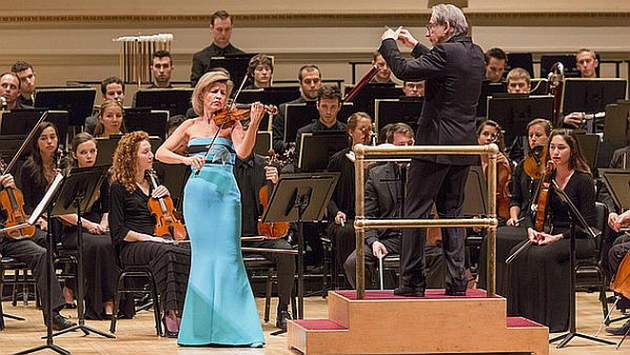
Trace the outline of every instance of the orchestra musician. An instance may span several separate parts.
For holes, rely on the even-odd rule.
[[[116,291],[119,268],[115,252],[109,232],[108,216],[109,204],[109,183],[105,180],[100,187],[98,199],[94,202],[90,211],[83,212],[81,217],[83,254],[84,260],[89,261],[83,263],[86,286],[85,299],[85,319],[110,319],[113,313],[113,302]],[[96,140],[89,134],[84,132],[76,135],[72,140],[68,171],[73,167],[90,167],[96,163],[97,153]],[[70,250],[78,249],[77,230],[78,215],[73,214],[58,217],[64,225],[61,236],[61,242],[64,247]]]
[[[94,130],[94,137],[99,138],[108,138],[113,135],[120,135],[125,131],[124,124],[124,110],[122,105],[119,101],[113,100],[106,100],[101,106],[99,111],[98,120]]]
[[[274,115],[272,123],[273,137],[273,149],[278,154],[283,154],[288,147],[290,141],[285,141],[284,138],[286,115],[286,104],[309,103],[315,104],[318,98],[318,92],[322,85],[320,68],[313,64],[308,64],[301,67],[298,72],[298,79],[300,88],[301,96],[295,100],[279,105],[278,114]]]
[[[382,42],[379,51],[385,59],[396,77],[402,80],[426,80],[425,99],[416,136],[418,145],[435,145],[474,144],[475,130],[475,112],[485,71],[483,50],[468,37],[468,24],[462,11],[452,4],[441,4],[433,7],[426,34],[434,48],[430,50],[418,42],[406,29],[386,30],[381,38]],[[427,219],[434,202],[440,218],[461,218],[463,209],[463,193],[470,165],[474,164],[474,156],[437,156],[427,155],[414,158],[409,169],[407,195],[405,201],[405,218]],[[393,293],[403,296],[423,296],[426,286],[424,249],[426,229],[404,229],[401,250],[401,274],[399,287]],[[442,228],[443,248],[449,274],[446,284],[446,294],[460,296],[465,295],[468,282],[465,265],[465,228]],[[396,40],[411,48],[415,60],[404,59],[397,46]]]
[[[508,301],[508,314],[522,316],[548,326],[550,332],[558,332],[566,330],[569,326],[570,290],[570,228],[571,220],[569,208],[563,204],[557,194],[550,191],[547,218],[551,228],[547,230],[527,228],[527,240],[511,249],[510,254],[515,253],[524,242],[533,244],[514,258],[513,262],[507,266],[507,283],[505,295]],[[574,132],[566,129],[557,129],[551,132],[549,140],[549,155],[556,167],[550,176],[553,180],[568,196],[582,214],[587,223],[591,226],[595,223],[595,198],[594,183],[589,167],[584,158]],[[578,254],[594,253],[595,241],[591,238],[587,238],[578,230],[576,237],[576,249]]]
[[[36,232],[31,238],[16,240],[10,240],[6,235],[2,235],[1,251],[3,256],[10,257],[27,264],[37,282],[38,295],[44,295],[50,292],[52,299],[52,329],[57,330],[62,330],[77,324],[66,319],[58,312],[65,307],[65,302],[57,275],[50,275],[52,287],[49,291],[47,287],[46,238],[46,232],[48,225],[41,217]],[[43,122],[36,129],[33,139],[30,143],[31,153],[21,170],[21,183],[25,206],[25,213],[30,214],[43,197],[48,185],[56,175],[57,171],[54,161],[54,156],[58,146],[58,139],[56,127],[51,122]],[[0,182],[3,188],[16,188],[13,177],[10,173],[0,177]],[[44,320],[47,320],[48,308],[47,302],[42,302]],[[2,215],[3,224],[6,217]]]
[[[193,256],[190,278],[178,340],[178,344],[186,346],[223,345],[261,347],[265,342],[254,298],[244,265],[241,250],[241,200],[233,169],[235,157],[245,158],[252,154],[257,131],[266,109],[261,103],[253,103],[249,114],[251,121],[247,128],[241,122],[230,118],[230,109],[226,106],[233,84],[223,71],[212,71],[203,75],[194,90],[192,97],[193,108],[199,117],[184,121],[157,151],[159,161],[170,164],[186,164],[194,170],[184,189],[184,216],[190,237]],[[188,147],[189,157],[177,154],[181,147]],[[221,118],[225,121],[219,124]]]
[[[14,63],[11,67],[11,71],[17,74],[20,79],[20,95],[18,99],[21,105],[28,107],[29,106],[34,106],[34,100],[36,88],[36,73],[32,65],[25,61],[20,60]]]
[[[378,69],[377,73],[371,81],[373,83],[378,83],[382,84],[395,83],[391,78],[392,73],[387,63],[384,59],[382,55],[381,56],[378,52],[374,52],[373,59],[371,63],[372,66],[376,66]]]
[[[109,208],[108,220],[111,231],[111,237],[122,267],[135,266],[148,266],[151,270],[157,286],[165,316],[162,320],[168,337],[177,337],[190,270],[190,250],[187,246],[170,244],[167,239],[154,236],[156,219],[148,208],[149,198],[162,198],[170,195],[165,186],[160,186],[154,189],[146,175],[146,171],[153,167],[153,155],[147,132],[135,131],[124,135],[119,142],[114,154],[110,179]]]
[[[18,75],[12,72],[5,72],[0,75],[0,96],[4,97],[2,106],[4,106],[0,108],[0,111],[5,109],[8,110],[28,108],[32,108],[23,104],[19,98],[20,94],[21,81]]]
[[[261,205],[259,192],[270,180],[274,185],[278,180],[279,176],[277,167],[266,165],[264,157],[253,154],[244,159],[237,159],[234,168],[234,172],[241,195],[242,209],[242,236],[253,236],[260,235],[257,227],[263,212]],[[296,268],[294,255],[270,252],[261,254],[273,263],[277,270],[278,305],[277,310],[276,327],[286,330],[288,320],[292,319],[288,309],[292,293]],[[292,250],[292,246],[285,237],[277,239],[268,239],[260,241],[243,241],[243,246],[259,248]]]
[[[615,240],[614,245],[609,251],[608,255],[611,268],[616,274],[619,269],[620,262],[628,255],[627,254],[630,249],[630,234],[626,232],[626,233]],[[608,224],[613,231],[619,233],[621,229],[630,227],[630,209],[622,214],[618,214],[613,212],[608,215]],[[606,328],[607,333],[614,335],[623,335],[627,334],[630,327],[630,320],[629,320],[619,327],[610,327]]]
[[[272,58],[264,54],[258,54],[251,58],[247,70],[247,75],[251,81],[250,85],[246,86],[245,89],[256,89],[261,88],[270,87],[273,77],[273,63]]]
[[[507,62],[507,55],[501,48],[495,47],[486,51],[484,56],[485,60],[485,69],[486,73],[485,75],[486,79],[492,82],[499,83],[503,78],[504,73]]]
[[[347,130],[351,143],[348,147],[334,154],[329,160],[327,171],[341,173],[327,208],[329,219],[327,231],[330,238],[334,239],[335,251],[335,260],[338,270],[342,270],[345,261],[355,248],[356,244],[355,232],[353,223],[355,216],[355,172],[353,147],[358,144],[369,144],[372,132],[372,121],[369,115],[363,112],[357,112],[349,116]]]
[[[124,101],[125,84],[120,78],[113,76],[107,78],[102,81],[100,87],[103,99],[103,101],[112,100],[120,102],[121,105],[123,105]],[[99,116],[100,110],[93,115],[86,118],[84,125],[84,130],[88,133],[93,134],[96,126],[99,120]]]
[[[533,178],[527,175],[524,168],[525,161],[523,158],[512,171],[509,211],[510,218],[505,221],[506,225],[498,228],[496,235],[496,248],[495,253],[496,261],[496,292],[505,296],[506,274],[506,266],[505,262],[512,248],[523,241],[528,227],[532,225],[530,208],[534,183]],[[527,125],[529,150],[548,145],[549,137],[552,130],[551,122],[545,119],[539,118],[533,120]],[[487,251],[487,238],[484,238],[480,251],[478,288],[486,289]]]

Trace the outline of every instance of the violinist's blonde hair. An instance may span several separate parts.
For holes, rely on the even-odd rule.
[[[135,131],[126,134],[121,138],[114,153],[112,170],[110,179],[112,183],[118,181],[125,189],[130,194],[136,190],[137,186],[135,178],[137,167],[137,154],[140,142],[149,140],[149,137],[147,133],[143,131]]]
[[[217,82],[224,82],[227,86],[227,90],[226,95],[229,99],[233,86],[233,84],[228,74],[223,71],[219,70],[215,70],[207,73],[202,76],[195,87],[191,99],[192,107],[195,113],[200,116],[204,116],[204,102],[203,95],[209,86]]]

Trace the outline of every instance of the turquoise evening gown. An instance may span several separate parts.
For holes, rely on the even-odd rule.
[[[187,346],[222,345],[261,346],[265,341],[251,286],[248,280],[241,253],[241,209],[240,194],[233,172],[235,153],[232,142],[227,139],[218,137],[211,154],[197,177],[192,174],[186,185],[184,193],[184,216],[191,242],[192,255],[191,269],[177,344]],[[208,146],[213,138],[192,138],[188,145],[191,152],[200,151],[199,146]],[[205,150],[199,154],[205,154]]]

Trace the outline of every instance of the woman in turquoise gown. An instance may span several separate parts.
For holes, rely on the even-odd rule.
[[[242,259],[240,243],[241,225],[241,209],[240,194],[233,172],[235,157],[247,158],[252,152],[258,126],[264,114],[264,107],[261,103],[252,104],[250,125],[246,127],[236,120],[219,125],[215,121],[215,115],[225,109],[232,85],[224,71],[214,71],[204,75],[195,87],[192,98],[193,107],[200,117],[185,121],[165,142],[157,152],[157,158],[166,163],[183,163],[192,167],[193,172],[184,189],[184,218],[191,241],[192,256],[191,269],[178,340],[178,345],[189,346],[222,345],[260,347],[265,342],[258,312]],[[211,153],[203,159],[210,145]]]

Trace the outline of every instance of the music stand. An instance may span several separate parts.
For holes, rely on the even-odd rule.
[[[180,114],[185,115],[187,111],[191,106],[191,98],[193,90],[192,88],[171,88],[167,89],[142,89],[136,92],[134,101],[137,108],[148,108],[152,110],[168,110],[171,116]]]
[[[77,265],[78,320],[78,324],[60,331],[52,335],[53,337],[77,330],[81,330],[86,335],[93,333],[108,338],[115,338],[115,336],[85,325],[84,308],[84,282],[83,255],[82,211],[88,211],[92,206],[96,199],[102,183],[106,178],[108,166],[95,166],[97,167],[74,168],[67,174],[61,185],[57,198],[52,207],[51,216],[58,216],[76,213],[78,217],[76,227],[77,231],[78,267]]]
[[[505,73],[509,73],[509,71],[515,68],[521,68],[525,70],[529,73],[531,78],[534,78],[533,59],[532,53],[507,53],[507,58],[505,70]]]
[[[570,327],[568,332],[562,335],[553,338],[549,340],[550,344],[556,341],[563,339],[557,346],[558,349],[565,347],[573,338],[577,337],[605,344],[614,345],[614,342],[577,332],[576,319],[576,271],[577,259],[576,242],[576,236],[577,224],[579,223],[582,230],[584,230],[590,237],[595,238],[596,234],[586,221],[580,212],[563,190],[559,187],[555,181],[552,181],[553,185],[553,190],[564,205],[568,207],[571,221],[570,248],[570,268],[571,272],[570,285]]]
[[[24,141],[26,137],[25,135],[15,136],[6,136],[0,135],[0,157],[6,161],[10,161],[15,155],[21,146]],[[2,114],[0,111],[0,118]]]
[[[500,82],[496,83],[489,80],[483,80],[482,83],[481,92],[478,100],[477,113],[477,117],[486,117],[487,113],[488,103],[488,98],[492,97],[495,93],[505,93],[507,89],[506,90],[506,85],[504,82]]]
[[[16,354],[28,354],[42,350],[49,349],[63,355],[69,355],[70,352],[54,344],[53,340],[52,321],[53,308],[52,301],[52,294],[50,291],[52,288],[52,276],[54,272],[52,263],[53,257],[54,242],[53,239],[52,228],[49,228],[46,234],[47,242],[46,265],[46,285],[48,291],[44,296],[48,312],[45,313],[47,330],[46,337],[46,344],[19,352]],[[36,207],[27,221],[27,224],[34,225],[41,215],[46,211],[49,222],[52,216],[52,207],[58,191],[64,178],[62,174],[57,174],[52,182],[46,193],[40,202]],[[9,228],[3,228],[0,232],[6,231]]]
[[[512,142],[516,137],[527,136],[527,124],[535,118],[544,118],[549,120],[553,120],[554,96],[529,96],[529,97],[512,94],[517,96],[497,97],[493,97],[488,100],[488,111],[487,118],[495,121],[500,124],[503,129],[506,133],[506,145],[510,146]]]
[[[246,103],[251,103],[259,101],[265,104],[270,104],[278,106],[284,103],[292,101],[300,97],[300,91],[299,86],[271,86],[271,87],[252,89],[246,89],[240,92],[239,102]]]
[[[605,79],[594,78],[590,79],[582,78],[569,78],[564,81],[562,93],[561,110],[564,115],[574,112],[596,113],[605,111],[606,105],[615,103],[619,100],[625,99],[626,93],[627,81],[624,79],[613,78]]]
[[[463,214],[466,216],[487,216],[487,185],[485,176],[481,167],[479,165],[470,167],[465,187],[463,210]]]
[[[375,99],[395,99],[405,95],[401,88],[395,86],[393,82],[384,84],[371,82],[366,85],[355,98],[351,101],[355,107],[354,112],[367,112],[373,118],[375,114]],[[347,86],[345,91],[346,95],[355,86]]]
[[[113,155],[120,139],[123,136],[114,136],[107,138],[96,138],[97,143],[98,153],[96,161],[94,166],[108,165],[112,165]],[[150,136],[149,138],[149,142],[152,148],[152,151],[155,152],[161,145],[163,141],[160,137]]]
[[[156,110],[152,110],[148,111],[144,109],[137,109],[125,109],[124,121],[127,132],[139,131],[140,130],[147,132],[151,136],[157,136],[164,140],[166,139],[166,128],[169,115],[169,111],[163,110],[162,111]]]
[[[39,109],[21,109],[1,113],[2,121],[0,124],[0,135],[28,135],[35,127],[42,115],[48,111],[48,115],[45,120],[46,121],[54,123],[57,128],[58,134],[59,135],[58,140],[60,145],[65,145],[67,136],[69,115],[67,111],[54,111]]]
[[[606,105],[605,112],[606,113],[604,127],[604,142],[623,142],[627,143],[630,139],[630,101],[619,101],[615,104]]]
[[[312,172],[325,170],[328,166],[328,162],[331,156],[348,146],[348,136],[346,132],[334,131],[326,134],[316,133],[308,133],[302,134],[299,153],[298,164],[298,168],[303,172]]]
[[[540,63],[540,78],[547,78],[549,72],[552,67],[555,63],[560,62],[564,65],[564,74],[565,78],[578,78],[582,75],[577,69],[576,63],[576,59],[574,54],[566,54],[562,55],[545,55],[541,56]],[[599,76],[599,65],[596,69],[596,76]],[[599,59],[599,56],[596,57]]]
[[[576,134],[576,136],[584,157],[592,169],[596,167],[596,165],[599,149],[600,143],[600,139],[599,135],[591,133],[586,133],[582,134]]]
[[[626,210],[630,209],[630,171],[621,169],[598,169],[606,185],[611,194],[616,206],[621,210]]]
[[[74,126],[84,126],[86,117],[91,116],[96,95],[96,89],[91,87],[63,87],[61,88],[40,88],[36,89],[34,107],[46,110],[61,110],[69,112],[69,125]]]
[[[419,118],[421,114],[424,100],[423,98],[400,98],[398,99],[379,99],[375,100],[375,113],[374,120],[376,127],[376,131],[380,132],[385,125],[393,123],[405,123],[411,126],[415,130]]]
[[[303,319],[304,315],[303,301],[304,291],[303,277],[304,253],[303,222],[322,220],[327,206],[339,177],[340,173],[323,173],[321,174],[289,174],[281,175],[270,198],[269,204],[261,219],[262,223],[281,222],[296,222],[298,229],[298,310],[297,319]]]
[[[229,72],[232,83],[241,83],[246,75],[250,60],[256,54],[250,53],[241,53],[237,54],[227,54],[223,56],[210,57],[210,62],[208,68],[218,68],[218,67],[226,69]]]
[[[272,131],[258,131],[255,144],[253,151],[256,154],[266,156],[269,154],[269,150],[272,149]]]
[[[184,164],[168,164],[158,161],[154,161],[153,166],[159,181],[165,186],[166,186],[171,195],[176,201],[177,210],[181,211],[181,204],[184,187],[191,171],[190,167]]]

